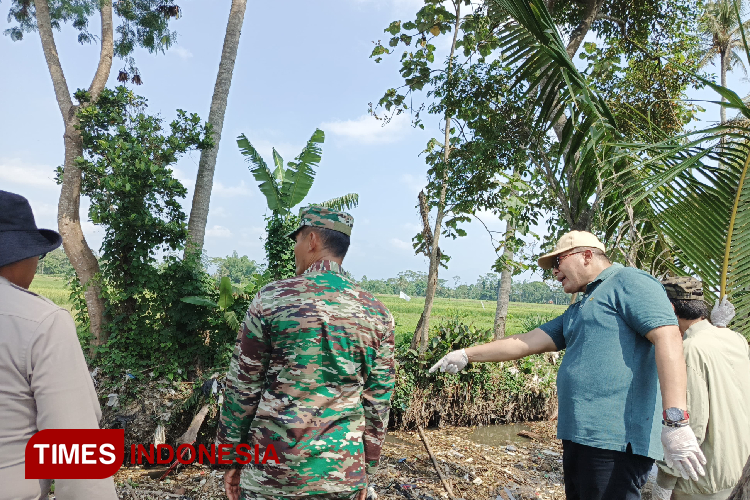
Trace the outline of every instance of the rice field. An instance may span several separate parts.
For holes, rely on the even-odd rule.
[[[461,321],[480,329],[488,329],[493,327],[496,308],[496,302],[465,299],[453,299],[435,298],[430,324],[435,325],[450,318],[458,317]],[[409,302],[394,295],[378,295],[377,298],[383,302],[393,314],[396,321],[396,333],[397,339],[412,335],[415,329],[424,306],[424,297],[412,297]],[[567,306],[521,303],[510,302],[506,334],[522,333],[527,330],[525,324],[533,323],[562,313]],[[32,283],[30,290],[51,300],[62,307],[71,310],[70,292],[65,278],[47,275],[37,275]]]

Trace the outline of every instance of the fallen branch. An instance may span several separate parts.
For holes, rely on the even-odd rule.
[[[518,431],[517,435],[523,437],[524,437],[538,441],[542,441],[542,437],[539,435],[535,433],[528,431],[523,430],[519,432]]]
[[[439,464],[435,456],[432,451],[428,441],[423,431],[421,426],[417,426],[418,433],[424,445],[427,452],[433,463],[435,469],[448,495],[451,500],[456,500],[449,482],[448,481],[441,472]]]
[[[209,405],[205,404],[201,409],[194,417],[188,429],[177,441],[178,448],[182,444],[188,444],[193,445],[197,437],[198,432],[209,410]],[[171,472],[177,468],[179,461],[177,457],[175,459],[168,469],[159,477],[159,481],[165,479]],[[183,449],[180,459],[187,460],[189,452],[189,448]]]

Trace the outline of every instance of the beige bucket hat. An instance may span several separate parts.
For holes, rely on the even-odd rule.
[[[562,253],[575,248],[582,247],[590,247],[599,249],[605,253],[605,247],[594,234],[584,231],[570,231],[562,236],[557,243],[555,250],[549,253],[544,255],[538,259],[538,265],[543,269],[550,269],[555,265],[557,256]]]

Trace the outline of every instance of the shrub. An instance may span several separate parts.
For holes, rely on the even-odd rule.
[[[398,428],[409,428],[415,425],[473,425],[547,418],[556,408],[555,381],[559,360],[543,355],[531,356],[521,360],[501,363],[473,363],[456,375],[438,372],[428,374],[429,368],[448,352],[487,342],[492,339],[492,330],[479,330],[462,322],[459,318],[453,318],[433,330],[426,352],[421,356],[404,344],[397,349],[396,387],[392,400],[392,414],[391,425]]]

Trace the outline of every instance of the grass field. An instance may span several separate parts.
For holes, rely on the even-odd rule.
[[[467,299],[453,299],[435,298],[431,318],[431,325],[435,325],[450,318],[457,317],[462,321],[480,329],[489,329],[493,328],[496,309],[496,301],[483,301]],[[412,336],[424,307],[424,297],[414,297],[409,301],[404,300],[395,295],[378,295],[377,298],[383,302],[393,314],[396,321],[396,334],[397,340],[405,335]],[[508,319],[506,333],[511,334],[524,333],[523,324],[525,320],[534,320],[562,314],[566,307],[557,305],[520,303],[510,302],[509,307]]]
[[[72,303],[69,298],[70,294],[70,290],[66,284],[66,278],[48,275],[41,275],[37,274],[34,279],[30,287],[30,290],[51,300],[56,304],[69,310],[69,312],[72,308]]]
[[[496,306],[496,302],[465,299],[452,299],[436,298],[433,305],[431,325],[437,325],[450,318],[457,317],[462,321],[480,329],[493,328]],[[424,297],[414,297],[408,302],[395,295],[377,295],[378,299],[382,301],[392,312],[396,321],[396,332],[397,340],[413,334],[424,306]],[[534,320],[561,314],[567,306],[520,303],[511,302],[509,308],[507,334],[524,333],[524,321]],[[64,278],[46,275],[36,275],[30,289],[69,310],[73,309],[69,297],[70,292]]]

